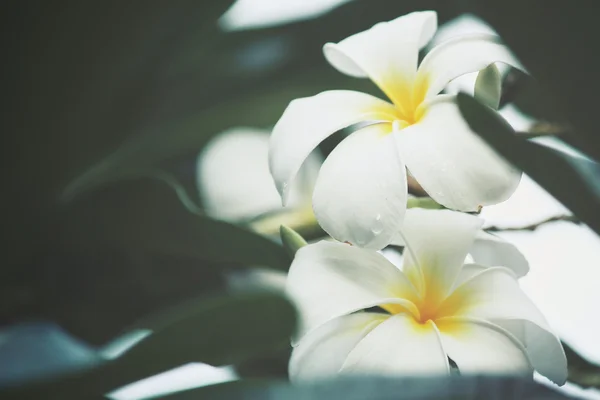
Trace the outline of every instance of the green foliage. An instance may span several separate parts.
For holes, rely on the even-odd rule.
[[[574,4],[559,0],[534,0],[528,1],[509,0],[498,2],[470,2],[475,11],[494,27],[502,38],[516,54],[539,84],[540,96],[536,98],[542,103],[547,103],[548,97],[574,128],[576,141],[583,151],[600,158],[600,137],[597,133],[597,121],[595,108],[597,95],[600,91],[600,81],[592,78],[600,68],[600,54],[592,50],[600,46],[600,38],[597,34],[597,3],[593,0],[583,0]]]
[[[89,196],[85,196],[69,205],[60,216],[65,228],[64,233],[67,242],[81,246],[107,243],[114,246],[131,249],[138,249],[172,255],[180,255],[211,262],[216,266],[226,264],[269,267],[286,271],[290,261],[282,247],[271,241],[239,227],[194,214],[186,210],[170,187],[165,184],[147,179],[143,180],[121,182]]]
[[[235,363],[270,350],[287,346],[295,327],[295,311],[292,305],[280,295],[266,293],[229,296],[189,302],[142,322],[141,326],[152,329],[153,333],[141,341],[115,360],[107,362],[96,368],[70,375],[54,381],[35,384],[27,388],[19,388],[0,392],[3,398],[23,399],[28,398],[62,399],[67,398],[97,398],[121,386],[190,362],[202,361],[214,365],[221,365]]]
[[[458,103],[461,111],[473,131],[477,133],[510,162],[514,164],[528,174],[566,206],[577,216],[600,234],[600,216],[597,212],[600,201],[600,166],[596,163],[580,157],[572,156],[564,153],[517,137],[508,123],[489,108],[479,103],[469,95],[459,94]]]
[[[410,400],[436,400],[440,399],[459,400],[468,400],[541,399],[554,400],[569,399],[569,397],[531,380],[502,377],[470,376],[456,376],[454,377],[408,378],[357,377],[300,385],[291,385],[283,382],[253,381],[245,381],[226,383],[182,392],[162,397],[166,400],[223,399],[238,400],[249,400],[270,398],[292,400],[315,399],[319,400],[338,399],[358,400],[367,399],[382,400],[387,399]]]

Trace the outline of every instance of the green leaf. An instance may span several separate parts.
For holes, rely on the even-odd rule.
[[[583,158],[571,156],[562,152],[516,137],[512,128],[506,121],[495,112],[468,95],[458,94],[458,101],[459,108],[472,130],[478,134],[500,154],[509,161],[529,175],[574,213],[577,217],[587,224],[598,233],[600,233],[600,215],[597,211],[600,204],[600,165],[594,162]]]
[[[294,256],[299,249],[307,244],[306,240],[298,233],[292,229],[286,226],[282,225],[280,227],[280,236],[284,247],[290,256]]]
[[[597,133],[598,127],[596,106],[598,93],[600,93],[600,81],[594,78],[600,68],[600,57],[598,52],[588,50],[600,48],[600,37],[597,33],[597,2],[593,0],[584,0],[574,4],[560,0],[508,0],[493,2],[471,2],[475,11],[495,28],[503,39],[516,54],[541,87],[540,102],[545,102],[547,98],[551,98],[574,128],[582,150],[600,158],[600,137]]]
[[[140,377],[163,371],[193,361],[200,361],[213,365],[221,365],[232,364],[273,349],[287,346],[295,328],[295,310],[289,302],[279,295],[264,293],[262,294],[240,295],[191,302],[173,309],[157,318],[141,325],[154,330],[152,334],[121,356],[116,362],[119,369],[141,371],[135,374]]]
[[[167,184],[149,179],[134,181],[125,181],[111,186],[66,205],[58,217],[64,223],[61,238],[64,242],[84,247],[97,246],[106,244],[126,249],[137,249],[170,255],[184,256],[219,264],[235,264],[245,266],[261,266],[284,270],[289,269],[289,258],[281,246],[244,228],[191,213],[180,204],[176,195]]]
[[[1,392],[2,398],[24,399],[29,398],[59,399],[76,398],[97,398],[121,386],[190,362],[203,362],[215,365],[236,363],[271,350],[287,346],[295,328],[296,315],[293,305],[280,295],[272,293],[258,293],[218,297],[190,302],[180,307],[174,308],[153,319],[152,325],[153,333],[128,350],[120,357],[97,368],[64,377],[59,380],[37,384],[27,388],[18,388]]]
[[[494,109],[498,109],[500,102],[502,81],[500,73],[495,64],[492,64],[479,72],[476,81],[474,91],[474,97],[484,104]]]
[[[387,399],[410,400],[428,400],[449,399],[472,400],[538,399],[557,400],[570,399],[566,395],[532,380],[512,377],[488,376],[421,377],[417,378],[401,377],[390,378],[357,376],[351,379],[347,378],[325,381],[292,385],[285,382],[256,380],[231,382],[194,389],[156,398],[168,400],[223,399],[236,400],[249,400],[270,398],[275,399],[295,400],[314,399],[318,400],[341,399],[357,400],[362,399],[382,400]]]

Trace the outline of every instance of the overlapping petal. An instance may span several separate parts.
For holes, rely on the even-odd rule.
[[[440,332],[442,345],[449,358],[455,362],[461,374],[497,373],[502,374],[519,374],[532,376],[533,370],[523,345],[507,331],[495,325],[485,321],[471,318],[463,318],[449,317],[435,322]]]
[[[296,339],[301,338],[304,334],[334,318],[360,310],[379,305],[394,304],[411,312],[417,312],[413,302],[417,296],[413,286],[399,269],[377,252],[340,243],[322,241],[303,247],[297,252],[289,272],[286,289],[289,296],[294,300],[300,311],[300,325]]]
[[[269,174],[268,159],[269,132],[250,128],[237,128],[219,134],[204,147],[197,160],[198,187],[204,210],[209,216],[229,221],[238,221],[252,218],[260,214],[281,209],[281,199]],[[311,153],[304,163],[291,187],[289,205],[295,207],[310,204],[312,191],[322,160],[316,153]]]
[[[559,340],[552,332],[545,319],[541,313],[519,287],[515,276],[509,269],[498,267],[484,269],[480,273],[473,276],[454,291],[444,304],[446,308],[443,312],[447,315],[480,318],[491,322],[505,329],[522,342],[535,369],[539,372],[558,384],[563,384],[567,378],[566,358]]]
[[[440,341],[439,334],[434,323],[430,321],[424,324],[417,323],[409,314],[399,314],[388,318],[380,324],[361,340],[349,354],[340,371],[346,374],[366,373],[388,375],[448,374],[449,370],[448,360]]]
[[[304,161],[320,142],[335,132],[354,124],[366,121],[393,121],[396,117],[396,110],[394,106],[373,96],[353,91],[336,90],[324,92],[314,96],[295,100],[290,103],[282,116],[275,126],[270,140],[269,155],[269,167],[277,188],[282,197],[284,205],[287,201],[290,185]]]
[[[289,378],[294,382],[306,380],[326,379],[336,375],[340,370],[350,352],[360,341],[376,327],[390,316],[384,314],[370,313],[361,312],[334,319],[307,334],[293,350],[289,365]]]
[[[520,179],[521,173],[503,159],[474,133],[470,129],[462,117],[453,97],[449,96],[432,101],[427,107],[425,114],[419,122],[394,134],[401,157],[414,177],[435,201],[449,208],[464,211],[476,211],[482,206],[498,203],[505,200],[515,191]]]
[[[368,30],[353,35],[336,44],[330,42],[324,46],[324,53],[327,60],[337,69],[341,72],[356,77],[370,77],[405,114],[410,107],[410,94],[417,69],[419,49],[425,46],[432,38],[437,28],[437,14],[429,10],[405,15],[391,21],[377,24]]]
[[[506,47],[500,42],[497,36],[482,33],[463,36],[443,42],[427,53],[419,66],[416,81],[416,85],[426,90],[418,91],[423,98],[417,100],[429,99],[437,94],[452,80],[467,73],[479,71],[496,62],[501,62],[520,69],[525,69]]]
[[[473,244],[468,253],[473,257],[473,261],[478,264],[488,266],[501,266],[512,270],[518,278],[525,276],[529,270],[529,264],[523,254],[519,251],[515,245],[497,236],[480,230],[477,235]]]
[[[474,216],[448,210],[436,210],[412,209],[407,212],[402,230],[402,234],[406,243],[407,249],[404,254],[404,261],[403,270],[412,283],[433,302],[440,301],[450,292],[455,280],[461,269],[468,251],[483,222],[482,220]],[[430,297],[436,295],[436,300]]]
[[[327,158],[321,168],[313,194],[313,209],[322,228],[333,237],[342,242],[348,242],[366,248],[380,249],[387,246],[400,229],[406,208],[407,196],[407,188],[406,173],[391,135],[391,123],[371,125],[353,133],[339,144]]]

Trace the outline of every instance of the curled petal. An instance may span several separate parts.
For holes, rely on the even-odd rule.
[[[529,270],[529,264],[523,254],[519,251],[515,245],[497,236],[483,231],[478,232],[472,247],[469,251],[475,263],[486,266],[500,266],[505,267],[513,271],[517,278],[525,276]]]
[[[409,314],[398,314],[389,318],[380,324],[361,340],[349,354],[340,371],[345,374],[367,373],[389,375],[449,374],[449,367],[447,357],[440,342],[439,334],[433,322],[429,321],[424,324],[417,323]]]
[[[552,332],[545,319],[541,313],[519,287],[515,275],[507,268],[493,267],[484,269],[478,274],[473,276],[455,290],[451,296],[444,302],[444,309],[440,312],[446,315],[480,318],[491,322],[505,329],[518,339],[524,346],[534,368],[540,373],[558,384],[562,384],[566,381],[567,373],[566,359],[564,351],[558,339]]]
[[[500,62],[524,70],[520,63],[504,45],[500,43],[499,38],[494,35],[478,33],[459,37],[442,43],[432,49],[424,58],[419,66],[417,76],[417,85],[425,90],[418,91],[424,98],[419,100],[433,97],[440,92],[451,80],[468,73],[479,71],[496,62]]]
[[[231,221],[247,220],[263,213],[272,212],[281,208],[281,199],[276,190],[269,172],[268,161],[269,132],[250,128],[240,128],[230,130],[218,135],[204,147],[197,160],[198,187],[204,210],[210,217]],[[310,204],[311,195],[319,168],[322,162],[321,157],[314,153],[307,158],[299,172],[299,177],[292,186],[290,193],[290,205],[294,207]]]
[[[364,248],[380,249],[388,245],[401,227],[406,209],[407,195],[407,185],[405,168],[399,157],[391,132],[391,124],[374,124],[353,133],[339,144],[326,159],[319,173],[313,195],[313,208],[318,221],[325,231],[340,242],[349,242]]]
[[[432,38],[437,28],[437,15],[434,11],[413,12],[390,21],[377,24],[368,30],[353,35],[336,44],[328,42],[324,47],[324,54],[329,63],[341,72],[354,77],[368,77],[375,82],[390,99],[402,109],[407,110],[410,106],[410,93],[417,69],[419,49],[425,46]]]
[[[482,206],[496,204],[505,200],[516,190],[522,174],[509,164],[472,131],[462,117],[453,97],[444,97],[432,102],[427,106],[425,114],[418,123],[394,133],[400,154],[410,172],[433,199],[446,207],[462,211],[476,211]]]
[[[504,329],[485,321],[471,318],[454,318],[450,317],[436,321],[436,326],[439,328],[443,349],[456,364],[461,374],[477,374],[486,373],[527,375],[531,377],[533,373],[533,368],[530,363],[526,351],[521,342]]]
[[[328,322],[305,336],[293,350],[289,364],[289,375],[292,382],[330,378],[336,376],[351,350],[368,334],[377,326],[389,317],[384,314],[359,312],[351,315],[339,317]]]
[[[483,222],[482,220],[474,216],[449,210],[439,210],[409,209],[406,214],[402,232],[407,249],[404,253],[404,261],[403,270],[407,276],[420,291],[427,293],[429,297],[428,301],[441,301],[450,291],[462,267],[468,251]],[[435,299],[430,297],[434,295],[438,297]]]
[[[393,304],[412,313],[418,313],[413,303],[416,298],[415,289],[401,271],[377,252],[339,243],[323,241],[300,248],[297,253],[289,271],[286,290],[299,309],[300,328],[296,338],[300,339],[304,334],[337,317],[375,306]]]
[[[288,197],[290,185],[304,161],[320,142],[335,132],[354,124],[367,121],[390,121],[395,119],[396,109],[390,104],[373,96],[353,91],[336,90],[324,92],[314,96],[295,100],[290,103],[274,128],[271,136],[269,150],[269,167],[277,188],[285,205]]]

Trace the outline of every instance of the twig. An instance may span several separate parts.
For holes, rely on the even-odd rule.
[[[581,224],[581,221],[576,217],[572,215],[561,215],[557,216],[554,216],[536,223],[529,225],[518,227],[505,227],[492,226],[484,229],[489,232],[510,231],[534,231],[541,226],[553,222],[562,221],[569,222],[577,224]]]

